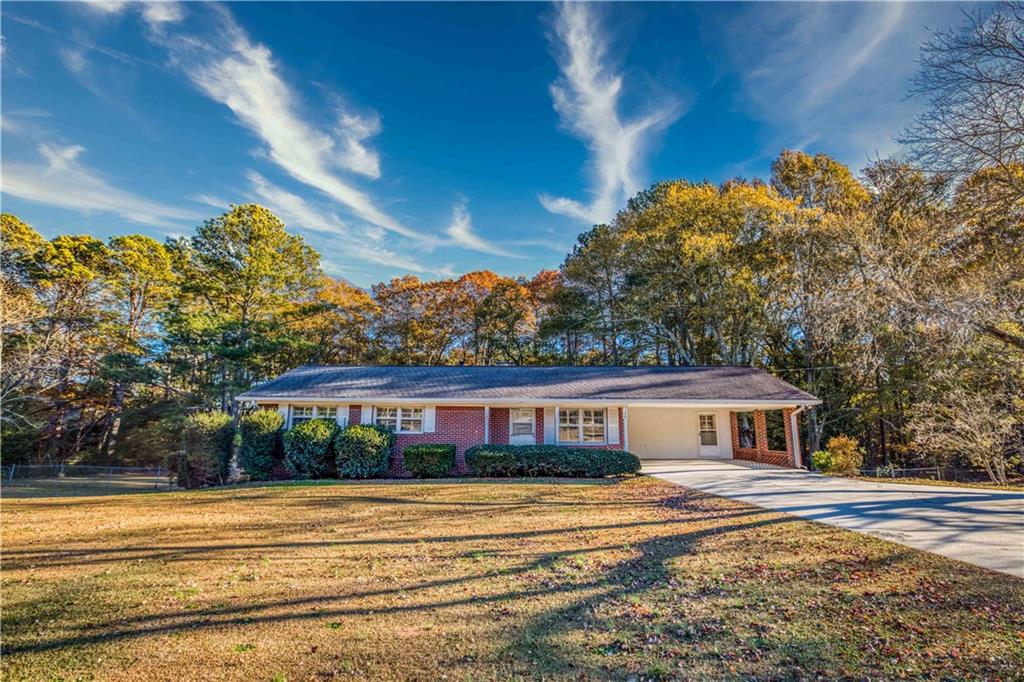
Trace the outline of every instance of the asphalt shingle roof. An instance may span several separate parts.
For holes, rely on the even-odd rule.
[[[761,370],[749,367],[677,367],[655,366],[625,367],[526,366],[339,366],[303,365],[238,396],[242,400],[266,398],[320,399],[341,398],[349,399],[526,400],[575,400],[755,401],[817,403],[815,397]]]

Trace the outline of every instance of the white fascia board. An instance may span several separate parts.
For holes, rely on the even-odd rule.
[[[329,398],[282,396],[240,397],[236,399],[260,403],[287,403],[303,405],[332,404],[414,405],[503,406],[531,406],[535,407],[576,405],[583,406],[671,407],[685,408],[753,409],[777,409],[791,407],[820,405],[822,400],[786,400],[776,401],[754,400],[689,400],[685,401],[657,400],[543,399],[523,399],[517,398],[484,400],[459,398],[400,398],[341,397]]]

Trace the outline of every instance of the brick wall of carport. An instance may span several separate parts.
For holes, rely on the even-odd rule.
[[[730,421],[734,458],[786,467],[794,467],[799,460],[794,454],[795,446],[792,430],[792,418],[795,408],[782,408],[785,433],[786,451],[770,450],[767,446],[767,423],[764,410],[752,410],[755,434],[755,448],[744,448],[740,446],[738,412],[730,412]]]

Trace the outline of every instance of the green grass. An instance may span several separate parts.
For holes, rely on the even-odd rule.
[[[850,532],[694,492],[646,478],[623,481],[418,482],[248,487],[162,494],[5,500],[2,521],[3,679],[440,679],[745,679],[844,678],[1021,679],[1024,662],[1024,581]]]

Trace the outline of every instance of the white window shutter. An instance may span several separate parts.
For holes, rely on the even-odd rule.
[[[556,419],[555,408],[551,407],[544,407],[544,422],[543,426],[544,430],[544,444],[555,444],[555,437]]]
[[[618,408],[613,407],[607,409],[606,417],[607,425],[606,431],[608,444],[617,445],[620,437],[619,430],[619,413]]]
[[[361,405],[361,415],[360,424],[373,424],[373,409],[372,405]]]
[[[426,433],[434,433],[436,429],[436,408],[433,406],[425,406],[423,413],[423,431]]]

